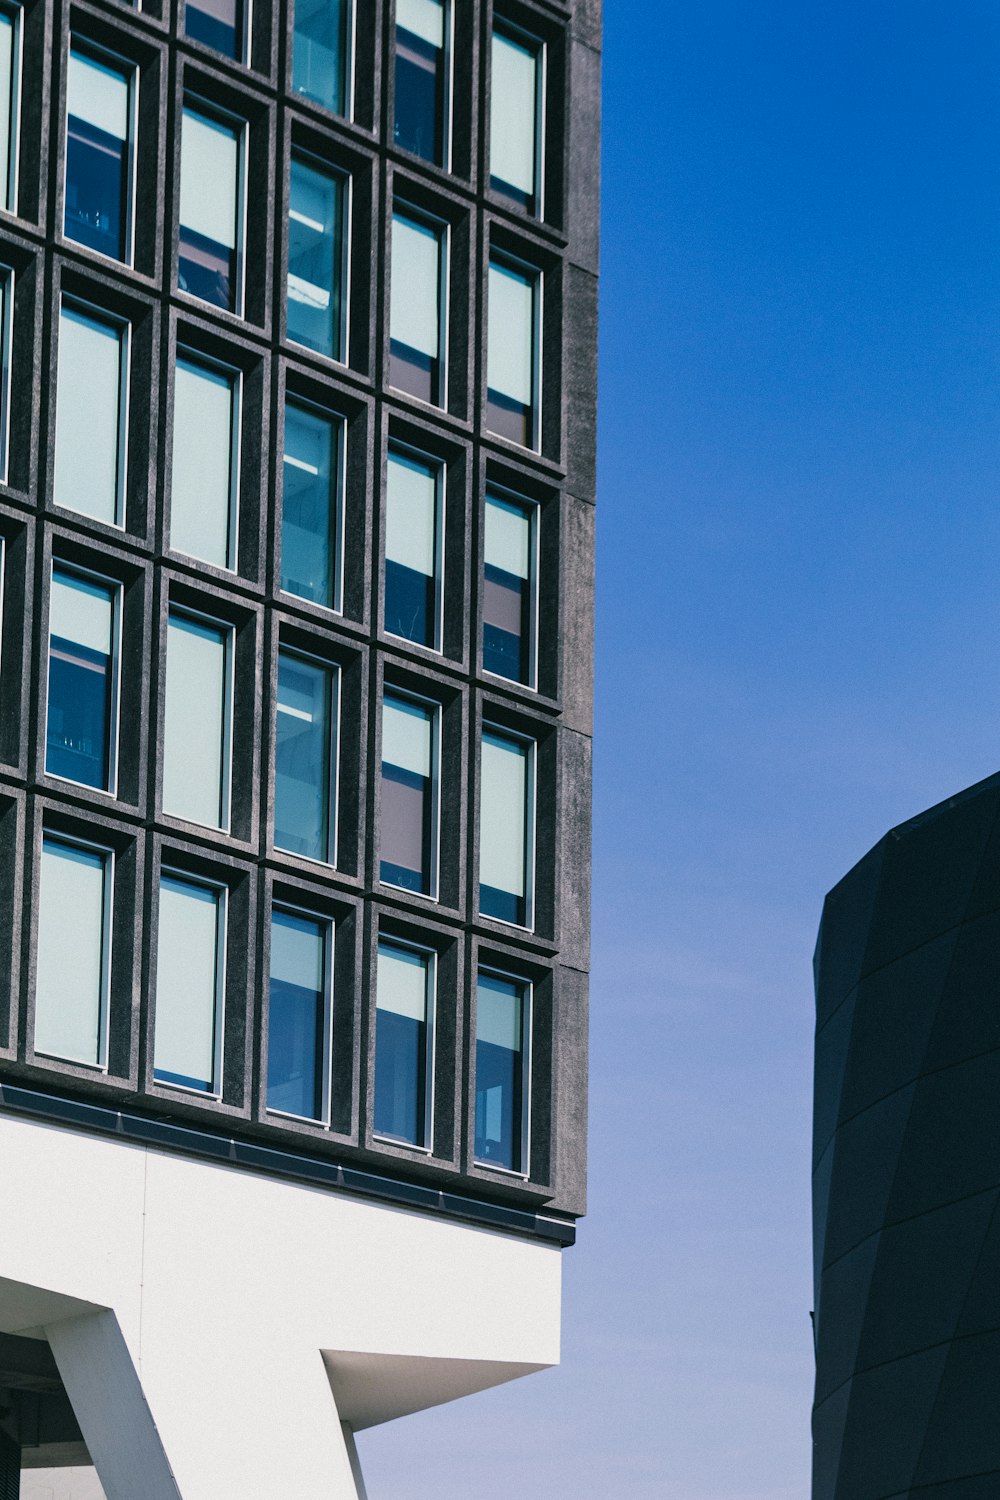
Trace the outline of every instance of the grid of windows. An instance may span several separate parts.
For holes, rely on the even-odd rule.
[[[19,807],[27,933],[17,1000],[0,1001],[0,1067],[56,1087],[124,1092],[202,1124],[220,1116],[297,1141],[490,1181],[521,1177],[540,1200],[555,1195],[554,1104],[558,1016],[584,1012],[560,965],[561,862],[585,819],[586,789],[565,812],[578,770],[563,741],[586,739],[586,704],[565,729],[566,655],[581,640],[562,562],[564,529],[593,499],[562,410],[573,250],[564,159],[571,5],[519,0],[512,13],[449,1],[186,0],[173,11],[56,7],[53,55],[24,47],[25,11],[0,0],[0,160],[8,211],[0,228],[0,467],[0,555],[7,598],[26,600],[25,662],[39,689],[0,738],[0,862]],[[475,119],[469,68],[472,45],[488,86]],[[39,117],[43,67],[52,69],[51,116]],[[11,699],[12,665],[1,661],[0,707]]]

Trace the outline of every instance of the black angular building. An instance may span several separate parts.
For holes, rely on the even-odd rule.
[[[816,958],[817,1025],[814,1152],[816,1390],[813,1500],[993,1500],[1000,1492],[1000,871],[1000,776],[994,776],[890,832],[827,896]]]
[[[587,998],[601,0],[0,0],[0,1204],[17,1206],[16,1233],[0,1242],[0,1494],[23,1466],[94,1461],[109,1494],[194,1497],[362,1492],[353,1431],[552,1363],[558,1358],[558,1260],[585,1205]],[[258,1373],[279,1366],[290,1446]],[[201,1352],[183,1364],[182,1327]]]

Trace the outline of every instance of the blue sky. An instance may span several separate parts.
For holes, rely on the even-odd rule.
[[[605,57],[594,942],[591,1213],[567,1262],[561,1369],[361,1437],[372,1500],[801,1500],[808,1492],[811,1379],[808,1155],[812,1022],[811,957],[823,894],[886,829],[1000,766],[1000,11],[993,0],[608,0]]]

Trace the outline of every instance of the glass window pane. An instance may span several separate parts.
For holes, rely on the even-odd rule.
[[[286,592],[330,608],[339,608],[340,459],[341,423],[289,401],[285,409],[281,550],[281,589]]]
[[[267,1108],[304,1118],[322,1120],[325,1112],[325,1078],[327,1067],[327,946],[330,923],[276,908],[272,915],[268,1029]]]
[[[275,796],[275,845],[316,860],[333,863],[334,843],[331,814],[331,787],[333,756],[333,729],[336,701],[334,674],[330,669],[288,653],[279,653],[276,740]]]
[[[171,614],[168,625],[163,770],[163,811],[212,828],[228,825],[229,726],[228,719],[228,629],[178,614]]]
[[[46,837],[42,849],[34,1039],[35,1051],[77,1062],[100,1066],[105,1060],[107,965],[107,903],[109,899],[109,854]]]
[[[428,955],[382,941],[378,947],[377,963],[374,1125],[375,1133],[418,1145],[425,1145],[428,1062],[428,1007],[431,961]]]
[[[131,164],[129,148],[130,102],[130,73],[72,47],[69,64],[65,215],[65,236],[120,261],[127,259]]]
[[[493,32],[491,62],[490,155],[491,188],[530,213],[536,212],[538,140],[538,51],[499,32]]]
[[[222,994],[221,947],[225,905],[223,891],[163,873],[160,886],[155,1015],[154,1070],[158,1081],[183,1085],[209,1094],[218,1090],[217,1046]]]
[[[350,0],[295,0],[293,51],[293,91],[312,99],[333,112],[342,115],[346,113],[347,95],[346,83],[348,40],[347,31]]]
[[[0,9],[0,203],[9,210],[16,211],[14,196],[18,134],[16,75],[19,45],[17,14]]]
[[[395,635],[433,648],[439,645],[440,626],[439,549],[440,522],[438,512],[441,466],[433,461],[425,461],[396,450],[389,453],[387,471],[385,562],[385,630]]]
[[[428,895],[434,894],[437,834],[435,800],[436,710],[403,698],[386,696],[383,706],[381,800],[381,881]]]
[[[208,46],[228,57],[241,61],[245,58],[244,15],[244,0],[186,0],[185,13],[185,31],[187,36]]]
[[[69,573],[53,569],[50,603],[50,633],[45,772],[106,791],[111,788],[112,764],[114,633],[114,589]]]
[[[240,226],[241,128],[185,107],[183,113],[180,212],[179,287],[197,298],[231,311],[240,311],[242,297],[239,260]]]
[[[491,260],[489,269],[488,345],[487,356],[488,378],[488,422],[490,430],[530,448],[535,445],[535,362],[536,320],[535,293],[537,278]]]
[[[341,269],[343,245],[343,182],[340,178],[292,158],[290,175],[289,250],[287,297],[287,338],[338,360],[343,356],[341,333],[342,311]]]
[[[523,1041],[524,985],[519,982],[480,971],[477,987],[476,1089],[475,1094],[475,1156],[477,1160],[513,1170],[522,1170]]]
[[[126,366],[126,330],[121,324],[110,322],[65,302],[60,309],[58,355],[54,496],[59,505],[113,525],[120,525],[123,519],[124,481],[123,383]]]
[[[484,915],[522,926],[529,925],[530,915],[528,899],[529,846],[530,745],[484,729],[482,740],[480,834],[480,910]]]
[[[484,586],[483,603],[483,663],[485,670],[517,682],[530,683],[533,675],[532,649],[533,581],[533,528],[534,508],[494,495],[487,495],[485,508]]]
[[[235,529],[236,489],[234,466],[238,376],[178,356],[175,375],[173,444],[170,499],[170,549],[226,569],[235,565]]]
[[[395,213],[392,220],[390,334],[390,380],[393,385],[433,404],[441,402],[441,358],[442,346],[440,309],[442,236],[439,229]]]
[[[396,0],[395,116],[394,137],[396,145],[438,165],[444,165],[448,82],[445,5],[440,0]]]

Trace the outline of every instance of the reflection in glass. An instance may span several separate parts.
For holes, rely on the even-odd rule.
[[[538,273],[520,270],[491,258],[489,268],[487,379],[488,385],[487,424],[490,431],[526,447],[537,448],[537,313]]]
[[[171,610],[167,634],[166,687],[163,762],[163,812],[209,827],[227,827],[229,819],[229,758],[231,734],[229,719],[229,628]]]
[[[293,91],[313,100],[336,114],[347,114],[347,72],[349,0],[295,0],[294,12],[293,63]]]
[[[334,716],[336,712],[336,686],[332,669],[287,652],[280,652],[278,666],[275,789],[275,846],[316,860],[333,863],[334,843],[331,814]]]
[[[186,104],[182,121],[181,178],[178,282],[180,289],[213,305],[233,312],[242,310],[241,270],[239,253],[242,210],[241,197],[241,152],[242,126],[221,120]]]
[[[445,126],[447,107],[447,86],[446,13],[442,0],[396,0],[394,141],[396,145],[438,165],[445,165]]]
[[[332,609],[339,609],[340,455],[343,422],[289,400],[286,404],[282,499],[281,548],[281,588],[285,592]]]
[[[398,450],[389,450],[387,472],[385,564],[385,630],[391,634],[435,648],[439,645],[440,626],[439,537],[439,498],[441,465]]]
[[[128,362],[128,325],[101,317],[88,309],[63,301],[59,317],[54,492],[56,504],[112,525],[121,525],[124,519],[126,441],[125,418],[125,385]]]
[[[380,833],[381,839],[380,876],[381,882],[433,896],[436,877],[436,708],[387,693],[383,705]]]
[[[0,12],[0,206],[16,213],[15,193],[17,173],[19,99],[18,94],[18,74],[20,43],[20,11],[1,7]]]
[[[475,1157],[478,1161],[516,1171],[523,1170],[523,1092],[524,1088],[523,1031],[526,986],[523,982],[480,970],[477,987],[477,1020],[475,1082]]]
[[[42,844],[34,1029],[34,1051],[85,1065],[102,1066],[106,1060],[111,881],[112,856],[108,851],[89,848],[46,834]]]
[[[327,982],[330,923],[295,912],[275,907],[272,914],[267,1054],[267,1108],[306,1119],[321,1120],[325,1115],[328,1015]]]
[[[532,744],[485,728],[482,736],[480,834],[480,910],[483,915],[520,926],[529,926],[531,919],[529,883],[533,866],[532,835]]]
[[[534,506],[488,493],[485,506],[483,625],[483,664],[486,671],[519,683],[530,684],[533,676],[533,593],[534,553],[533,536]]]
[[[131,70],[117,67],[72,46],[69,64],[67,142],[64,233],[67,237],[120,261],[130,259],[128,247],[131,167],[129,145],[131,104],[130,95]]]
[[[235,567],[237,478],[236,468],[239,374],[208,365],[178,353],[175,374],[172,461],[170,499],[170,549],[225,569]]]
[[[292,157],[290,177],[289,248],[287,295],[287,338],[335,359],[343,358],[342,341],[343,179]]]
[[[421,1147],[427,1144],[427,1088],[429,1068],[428,1012],[433,1006],[433,957],[429,954],[384,941],[379,943],[377,962],[374,1123],[374,1133]]]
[[[521,36],[494,29],[491,50],[490,189],[530,214],[538,213],[538,180],[540,173],[540,46]]]
[[[242,61],[246,54],[244,0],[185,0],[185,32],[187,36],[231,58]]]
[[[115,588],[60,569],[53,569],[49,624],[50,628],[45,773],[103,790],[111,790],[113,778],[112,756],[114,699]]]
[[[431,404],[443,404],[443,349],[441,305],[442,229],[396,211],[392,219],[390,331],[390,384]]]
[[[158,1081],[210,1094],[218,1093],[221,1055],[221,1016],[224,981],[225,891],[164,871],[160,885],[155,1010],[154,1075]]]

